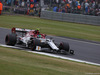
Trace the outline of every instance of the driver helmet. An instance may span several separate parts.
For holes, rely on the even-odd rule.
[[[38,27],[35,31],[36,35],[37,34],[41,33],[39,31],[39,29]]]

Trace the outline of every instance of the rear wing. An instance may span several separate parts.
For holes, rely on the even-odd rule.
[[[19,32],[24,33],[26,33],[30,31],[35,31],[30,29],[26,29],[16,28],[12,28],[11,31],[13,33]]]

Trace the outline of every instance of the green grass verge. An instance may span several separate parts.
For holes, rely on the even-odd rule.
[[[4,15],[0,16],[0,27],[10,28],[14,27],[25,28],[33,29],[40,28],[42,33],[53,35],[59,36],[63,36],[75,38],[89,40],[96,41],[100,42],[100,26],[94,26],[83,24],[72,23],[66,22],[57,21],[49,20],[41,19],[36,17],[28,16],[19,16],[13,15],[14,16],[9,15],[11,16],[7,15]]]
[[[29,53],[25,51],[22,51],[15,49],[0,47],[0,75],[88,75],[89,73],[93,74],[91,73],[95,74],[100,72],[100,68],[99,66],[95,66],[86,64],[78,63],[70,61],[49,57],[45,57],[47,56],[37,54]]]

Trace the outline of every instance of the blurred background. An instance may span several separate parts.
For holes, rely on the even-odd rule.
[[[13,14],[14,13],[19,14],[23,14],[36,16],[40,16],[41,10],[45,10],[57,12],[66,13],[80,14],[87,15],[100,16],[100,0],[0,0],[3,4],[3,13]]]

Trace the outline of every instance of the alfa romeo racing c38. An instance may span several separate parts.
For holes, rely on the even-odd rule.
[[[53,39],[49,38],[48,37],[47,39],[45,34],[41,34],[38,29],[36,30],[25,29],[17,28],[12,28],[11,31],[11,33],[6,35],[5,40],[6,45],[12,45],[10,46],[18,45],[22,45],[26,47],[26,48],[30,48],[32,50],[36,50],[40,51],[44,48],[47,48],[51,51],[58,53],[59,51],[59,53],[63,53],[66,54],[67,53],[74,54],[74,50],[70,50],[69,44],[65,42],[61,42],[59,45],[55,43]]]

